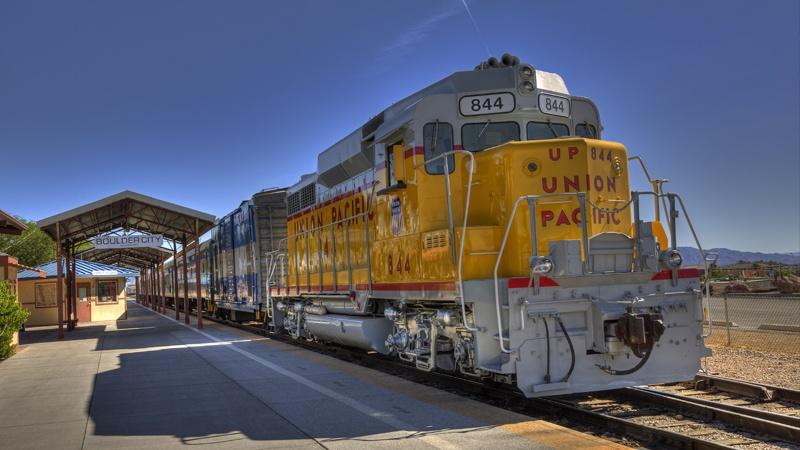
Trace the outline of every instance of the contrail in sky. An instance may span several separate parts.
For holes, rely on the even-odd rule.
[[[461,1],[468,16],[477,34],[479,39],[482,41],[488,56],[491,57],[492,55],[488,45],[484,39],[482,34],[471,12],[466,0],[461,0]]]

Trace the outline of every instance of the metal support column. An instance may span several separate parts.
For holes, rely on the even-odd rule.
[[[75,246],[74,243],[71,247],[72,273],[72,293],[71,297],[72,301],[72,305],[71,310],[73,315],[72,324],[72,329],[75,328],[78,321],[77,312],[77,270],[75,252]]]
[[[150,272],[151,286],[151,307],[154,311],[158,311],[158,296],[156,286],[157,288],[157,274],[155,264],[151,264]]]
[[[189,299],[188,276],[187,249],[186,246],[186,238],[184,235],[182,243],[183,276],[184,294],[183,304],[184,306],[184,320],[186,324],[190,324],[190,312]]]
[[[66,290],[65,294],[65,305],[66,327],[67,331],[72,331],[73,327],[72,324],[72,284],[73,280],[72,275],[72,263],[71,258],[72,256],[70,250],[71,246],[67,242],[65,256],[65,286]]]
[[[195,218],[195,266],[196,298],[197,320],[197,329],[203,329],[203,320],[202,315],[203,309],[202,304],[203,306],[201,291],[201,273],[199,237],[200,239],[199,230],[199,221]]]
[[[174,240],[172,243],[173,253],[172,276],[172,290],[173,304],[175,311],[175,321],[180,320],[180,310],[178,300],[178,295],[177,270],[177,244]]]
[[[135,299],[138,305],[139,302],[140,304],[139,291],[139,287],[140,277],[138,276],[136,277],[135,278]]]
[[[56,297],[57,309],[58,331],[58,339],[64,339],[63,321],[64,315],[63,302],[63,285],[64,281],[63,272],[63,260],[62,262],[63,253],[60,228],[60,223],[56,223],[56,252],[57,270]]]
[[[727,346],[730,347],[731,345],[731,324],[729,316],[728,303],[728,294],[727,292],[723,294],[724,309],[725,319],[725,324],[727,332]],[[708,307],[710,310],[710,303]]]
[[[162,314],[167,314],[166,301],[166,275],[164,272],[164,264],[162,261],[159,266],[160,291],[161,293],[161,310]]]

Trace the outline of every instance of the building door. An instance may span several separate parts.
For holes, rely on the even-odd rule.
[[[91,287],[90,283],[77,283],[77,318],[78,322],[91,322],[91,301],[90,297]]]

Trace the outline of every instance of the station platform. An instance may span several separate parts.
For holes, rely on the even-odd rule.
[[[129,301],[127,320],[82,325],[58,341],[55,328],[24,331],[20,353],[0,363],[0,440],[3,448],[170,448],[199,444],[207,448],[431,448],[580,449],[627,448],[599,438],[501,409],[223,325],[208,322],[203,330],[187,326]]]

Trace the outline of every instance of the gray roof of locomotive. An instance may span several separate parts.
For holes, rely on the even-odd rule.
[[[484,63],[473,70],[456,72],[412,94],[393,104],[345,137],[322,152],[318,155],[317,182],[330,186],[341,180],[347,179],[371,167],[373,162],[365,152],[364,141],[378,141],[400,128],[413,118],[417,104],[424,98],[435,95],[465,93],[498,90],[518,92],[518,82],[517,73],[523,66],[531,67],[535,75],[532,79],[536,89],[570,95],[561,77],[556,74],[537,70],[527,64],[518,64],[495,67],[489,67]],[[308,184],[309,180],[305,178],[289,188],[290,192],[296,191],[301,185]]]

